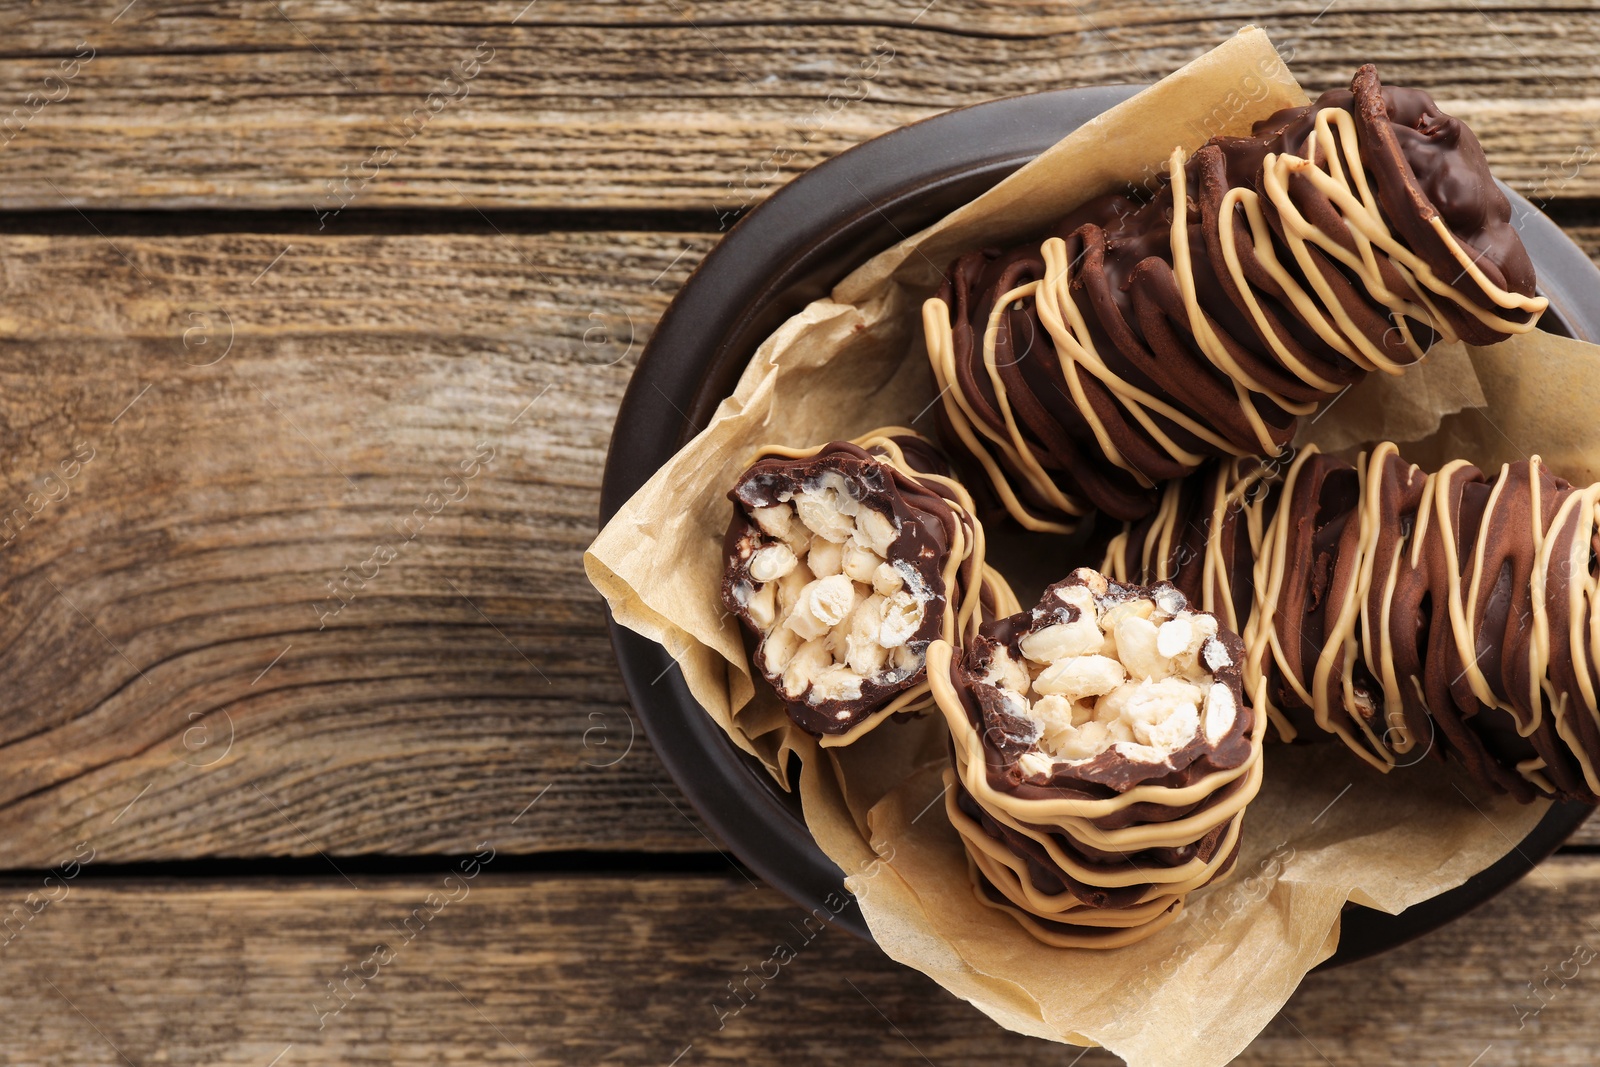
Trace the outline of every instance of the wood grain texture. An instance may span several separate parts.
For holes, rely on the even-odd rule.
[[[1365,0],[1296,0],[1265,15],[1240,4],[936,0],[571,3],[306,0],[0,0],[0,211],[81,221],[73,209],[280,209],[317,233],[101,237],[90,218],[64,236],[0,235],[0,869],[48,866],[94,851],[89,874],[52,889],[39,877],[0,879],[0,1064],[555,1064],[1115,1062],[1018,1037],[838,929],[804,939],[802,910],[738,874],[528,875],[489,867],[422,926],[418,909],[456,893],[443,874],[344,879],[345,855],[584,849],[685,852],[714,847],[637,730],[582,566],[615,409],[655,320],[714,237],[678,232],[501,233],[478,210],[705,212],[684,228],[713,230],[805,168],[867,137],[954,106],[1055,85],[1151,81],[1251,20],[1271,31],[1307,87],[1337,86],[1369,58],[1392,80],[1427,87],[1478,130],[1500,175],[1541,201],[1600,197],[1593,146],[1600,121],[1600,16],[1558,2],[1410,4],[1403,18]],[[1600,1037],[1600,993],[1590,968],[1532,992],[1600,936],[1600,857],[1556,857],[1490,906],[1406,949],[1308,982],[1241,1064],[1590,1064]],[[106,875],[111,862],[330,855],[326,878],[186,882]],[[477,232],[365,237],[343,202],[440,229],[443,208]],[[727,986],[758,968],[782,939],[800,955],[734,1016]],[[334,1016],[328,993],[385,942],[394,959]],[[452,71],[467,90],[423,124],[415,117]],[[1600,253],[1600,226],[1574,235]],[[1600,845],[1600,823],[1574,840]]]
[[[1118,1060],[1005,1033],[971,1007],[841,930],[805,925],[805,910],[732,876],[534,878],[496,875],[492,862],[473,880],[428,878],[235,884],[66,883],[65,896],[14,928],[0,955],[0,1004],[8,1021],[4,1055],[7,1063],[264,1065],[278,1064],[495,1064],[576,1065],[930,1063],[943,1067],[1004,1062],[1106,1067]],[[1367,1064],[1589,1065],[1600,1036],[1600,985],[1593,960],[1600,903],[1600,860],[1566,857],[1462,921],[1381,957],[1309,979],[1237,1064],[1285,1067]],[[781,941],[796,953],[767,985],[756,977]],[[32,886],[12,886],[0,899],[21,901]],[[742,1004],[728,992],[731,980],[747,991]],[[328,983],[343,983],[350,992],[336,999]]]
[[[44,867],[90,836],[110,860],[297,853],[460,852],[492,833],[503,849],[709,849],[632,718],[580,553],[593,536],[604,454],[619,398],[655,317],[699,256],[693,236],[607,233],[469,237],[0,238],[0,643],[0,865]],[[549,792],[513,828],[509,821],[548,786]]]
[[[955,106],[1055,86],[1154,81],[1252,20],[1268,29],[1308,88],[1343,87],[1358,64],[1376,60],[1388,80],[1429,89],[1477,129],[1500,176],[1539,199],[1600,195],[1595,140],[1600,118],[1600,15],[1562,3],[1412,5],[1402,21],[1353,0],[1275,5],[1269,15],[1222,0],[1180,5],[1102,1],[1080,4],[902,0],[874,4],[684,3],[387,3],[377,8],[335,0],[212,2],[69,0],[44,6],[9,0],[0,7],[7,62],[0,66],[0,168],[0,208],[230,206],[326,211],[336,206],[669,208],[726,212],[760,200],[789,177],[867,137]],[[451,98],[423,120],[410,117],[439,91]]]

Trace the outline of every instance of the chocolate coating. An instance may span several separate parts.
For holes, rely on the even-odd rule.
[[[1046,232],[1007,250],[978,250],[957,258],[924,314],[936,376],[946,391],[940,412],[944,437],[986,457],[987,479],[1014,518],[1035,529],[1065,529],[1091,508],[1128,521],[1149,513],[1164,481],[1188,475],[1209,457],[1276,454],[1292,437],[1298,417],[1378,368],[1395,374],[1419,360],[1439,336],[1484,345],[1532,327],[1544,302],[1535,296],[1535,274],[1474,134],[1419,90],[1383,86],[1369,64],[1350,85],[1258,122],[1248,137],[1215,137],[1169,173],[1149,198],[1110,192],[1079,207]]]
[[[1283,468],[1264,469],[1247,460],[1221,464],[1167,490],[1156,516],[1128,528],[1110,544],[1107,571],[1136,580],[1163,578],[1235,622],[1246,636],[1246,680],[1259,679],[1281,738],[1336,735],[1380,770],[1416,762],[1428,755],[1454,758],[1477,782],[1525,801],[1540,797],[1600,801],[1600,724],[1593,606],[1600,553],[1599,486],[1575,487],[1552,474],[1537,458],[1507,465],[1494,477],[1460,460],[1430,475],[1403,459],[1386,443],[1355,463],[1308,451]]]

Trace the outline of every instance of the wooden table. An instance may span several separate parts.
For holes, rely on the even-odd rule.
[[[736,1016],[718,1018],[729,983],[762,961],[801,912],[722,855],[663,771],[632,717],[579,555],[593,534],[603,458],[617,405],[654,320],[736,210],[853,142],[956,105],[1043,87],[1153,80],[1252,19],[1269,28],[1307,87],[1342,85],[1359,61],[1376,60],[1389,80],[1429,88],[1480,132],[1499,174],[1537,199],[1589,249],[1600,245],[1594,130],[1600,115],[1600,17],[1570,4],[1428,4],[1402,18],[1357,0],[1272,4],[877,0],[705,3],[4,0],[0,10],[0,316],[0,858],[0,1062],[7,1064],[556,1064],[1112,1062],[1018,1037],[841,930],[825,933]],[[1600,977],[1553,978],[1581,945],[1600,945],[1600,837],[1588,834],[1481,912],[1385,957],[1311,979],[1241,1061],[1253,1064],[1589,1064],[1600,1041]]]

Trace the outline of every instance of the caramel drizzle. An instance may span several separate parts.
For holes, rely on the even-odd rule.
[[[928,649],[926,663],[932,694],[952,733],[953,767],[945,771],[947,813],[965,843],[977,898],[989,907],[1011,912],[1038,939],[1062,947],[1115,947],[1145,938],[1178,918],[1186,895],[1214,880],[1226,864],[1237,841],[1242,811],[1259,792],[1264,768],[1261,756],[1266,720],[1254,715],[1250,756],[1236,768],[1211,773],[1184,787],[1140,785],[1107,799],[1064,796],[1025,799],[992,787],[987,776],[983,737],[973,723],[951,677],[952,646],[937,640]],[[960,811],[953,786],[958,781],[990,817],[1036,842],[1059,869],[1078,882],[1110,888],[1148,886],[1131,908],[1099,908],[1082,902],[1069,891],[1053,895],[1040,892],[1029,877],[1026,861]],[[1192,845],[1225,823],[1224,839],[1208,860],[1193,859],[1169,868],[1146,867],[1117,871],[1084,864],[1061,849],[1051,833],[1062,833],[1098,851],[1133,854],[1146,849]],[[1165,822],[1141,822],[1108,831],[1095,823],[1135,804],[1156,804],[1177,809],[1195,806],[1211,799],[1199,811]],[[996,902],[982,890],[979,873],[1006,898],[1010,906]],[[1066,924],[1073,929],[1041,925],[1035,918]]]
[[[1039,892],[1031,882],[1025,862],[994,838],[960,809],[954,788],[958,779],[953,769],[944,769],[946,815],[965,843],[969,875],[975,897],[981,905],[1011,914],[1034,938],[1056,947],[1085,948],[1115,948],[1140,941],[1175,921],[1182,914],[1184,893],[1154,891],[1132,907],[1119,909],[1099,908],[1083,903],[1069,892],[1053,896]],[[1230,853],[1237,840],[1239,823],[1236,819],[1219,851],[1224,856]],[[985,881],[1003,895],[1005,902],[996,901],[982,888]]]
[[[1444,279],[1391,232],[1361,161],[1355,119],[1341,107],[1318,110],[1304,157],[1284,152],[1266,155],[1261,174],[1262,190],[1279,218],[1295,271],[1279,260],[1276,237],[1261,205],[1263,194],[1244,186],[1231,188],[1223,198],[1219,219],[1220,243],[1229,274],[1257,330],[1281,365],[1306,384],[1329,396],[1344,388],[1317,373],[1292,353],[1267,315],[1239,257],[1233,234],[1238,211],[1244,214],[1257,261],[1280,288],[1299,317],[1330,347],[1365,371],[1399,374],[1426,354],[1407,321],[1425,322],[1447,342],[1459,339],[1438,307],[1446,300],[1501,334],[1530,332],[1549,301],[1495,286],[1436,213],[1428,220],[1464,273],[1495,307],[1532,316],[1521,323],[1482,306]],[[1100,356],[1072,291],[1072,267],[1064,240],[1052,236],[1041,245],[1045,278],[1012,288],[994,303],[982,339],[982,358],[995,394],[1004,431],[984,420],[959,386],[949,306],[937,296],[923,303],[923,319],[927,348],[945,413],[960,440],[978,460],[1008,512],[1030,531],[1071,532],[1072,523],[1052,520],[1021,502],[1007,476],[1018,477],[1068,520],[1086,513],[1089,504],[1062,491],[1041,463],[1041,450],[1021,433],[997,366],[996,341],[1005,309],[1031,298],[1053,343],[1069,394],[1107,460],[1149,489],[1154,484],[1119,448],[1084,393],[1082,373],[1095,377],[1116,404],[1171,460],[1192,471],[1206,456],[1179,445],[1157,420],[1167,420],[1223,456],[1272,455],[1279,450],[1252,394],[1294,415],[1310,414],[1316,403],[1292,401],[1256,380],[1230,353],[1198,298],[1189,238],[1185,153],[1174,148],[1167,165],[1173,204],[1170,238],[1171,264],[1196,344],[1209,363],[1228,378],[1257,445],[1251,451],[1216,434],[1209,423],[1118,376]],[[1409,359],[1392,359],[1359,329],[1316,263],[1311,246],[1350,271],[1373,300],[1387,308]],[[1354,252],[1306,220],[1289,191],[1295,175],[1307,180],[1341,215]],[[1400,275],[1405,289],[1396,292],[1384,282],[1380,256]]]
[[[1076,518],[1086,513],[1086,506],[1065,496],[1050,478],[1036,476],[1042,470],[1034,456],[1031,444],[1023,449],[1033,463],[1023,464],[1010,439],[1002,436],[972,410],[971,402],[957,384],[953,333],[943,301],[934,298],[923,305],[923,316],[929,359],[950,424],[966,450],[979,462],[1006,510],[1028,529],[1037,532],[1072,533],[1075,524],[1054,521],[1037,516],[1021,502],[1006,475],[1005,469],[1019,472],[1037,491],[1065,504],[1060,510]],[[1003,468],[980,438],[995,446],[1005,464]],[[986,364],[994,366],[993,353],[985,353]]]
[[[1403,687],[1409,685],[1428,714],[1425,680],[1416,674],[1398,678],[1393,657],[1391,605],[1403,565],[1418,568],[1433,523],[1444,559],[1449,637],[1477,702],[1508,713],[1523,738],[1543,727],[1546,706],[1556,734],[1574,757],[1590,790],[1600,794],[1600,772],[1573,719],[1587,714],[1591,728],[1600,728],[1600,698],[1593,679],[1600,652],[1600,577],[1590,571],[1591,543],[1600,528],[1600,484],[1565,491],[1549,524],[1545,525],[1541,458],[1529,459],[1531,572],[1527,712],[1497,696],[1479,661],[1476,636],[1485,625],[1484,558],[1491,532],[1501,523],[1512,467],[1503,464],[1491,487],[1469,558],[1461,559],[1457,476],[1471,465],[1460,459],[1425,477],[1413,527],[1386,560],[1377,554],[1384,471],[1400,459],[1395,445],[1386,441],[1359,459],[1360,503],[1348,521],[1359,523],[1354,561],[1341,558],[1341,567],[1354,567],[1356,576],[1324,610],[1328,625],[1309,683],[1291,669],[1276,626],[1286,575],[1297,562],[1287,554],[1291,526],[1306,513],[1292,504],[1296,482],[1316,448],[1300,452],[1276,487],[1278,509],[1262,529],[1266,500],[1247,501],[1238,490],[1261,472],[1241,475],[1237,462],[1209,480],[1213,503],[1205,546],[1200,608],[1230,620],[1232,606],[1222,542],[1225,507],[1238,507],[1254,552],[1255,595],[1241,633],[1246,645],[1244,687],[1259,694],[1256,711],[1265,711],[1285,741],[1295,736],[1283,711],[1267,697],[1268,658],[1322,729],[1338,735],[1355,753],[1385,773],[1418,743],[1403,723]],[[1117,581],[1169,580],[1170,550],[1151,557],[1150,546],[1183,519],[1177,484],[1167,488],[1141,548],[1138,573],[1132,573],[1127,529],[1110,542],[1103,571]],[[1382,734],[1359,705],[1352,672],[1358,655],[1383,689]],[[1569,692],[1550,677],[1553,641],[1565,638],[1578,686]],[[1541,759],[1519,762],[1517,771],[1543,793],[1555,792]],[[1564,636],[1551,632],[1550,591],[1566,595],[1570,626]],[[1330,684],[1332,664],[1342,655],[1343,669],[1335,684]],[[1371,609],[1374,585],[1383,592],[1376,614]],[[1414,478],[1420,468],[1406,463],[1405,478]]]
[[[985,534],[968,491],[954,479],[912,469],[894,437],[919,438],[915,430],[899,427],[884,427],[852,440],[851,444],[878,455],[879,460],[909,479],[935,491],[956,516],[955,535],[941,573],[945,591],[945,605],[940,635],[943,640],[971,641],[986,618],[982,602],[985,589],[996,606],[996,619],[1022,610],[1004,578],[985,561]],[[925,710],[933,704],[925,670],[923,679],[894,696],[887,704],[842,733],[822,736],[817,743],[824,748],[848,746],[895,713]],[[808,459],[826,449],[827,444],[801,449],[772,445],[760,446],[753,462],[765,458]],[[968,584],[960,580],[961,569],[969,561],[978,580]]]

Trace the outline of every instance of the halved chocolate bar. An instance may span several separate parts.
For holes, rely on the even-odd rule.
[[[1140,587],[1109,581],[1096,571],[1081,569],[1047,589],[1037,607],[987,624],[960,650],[936,643],[927,656],[933,693],[951,729],[953,757],[945,808],[965,843],[979,899],[1013,913],[1034,935],[1054,945],[1112,948],[1147,936],[1178,917],[1186,895],[1226,874],[1238,852],[1240,813],[1260,788],[1262,730],[1241,689],[1242,642],[1211,615],[1190,610],[1184,595],[1168,584]]]
[[[833,442],[809,451],[766,447],[729,494],[736,507],[725,540],[726,560],[721,598],[754,636],[753,663],[783,701],[793,721],[828,745],[848,744],[893,714],[917,711],[930,705],[924,669],[925,649],[934,638],[956,639],[981,623],[985,599],[991,611],[1015,607],[1008,587],[983,564],[983,536],[964,488],[941,473],[942,457],[912,431],[883,429],[854,442]]]

